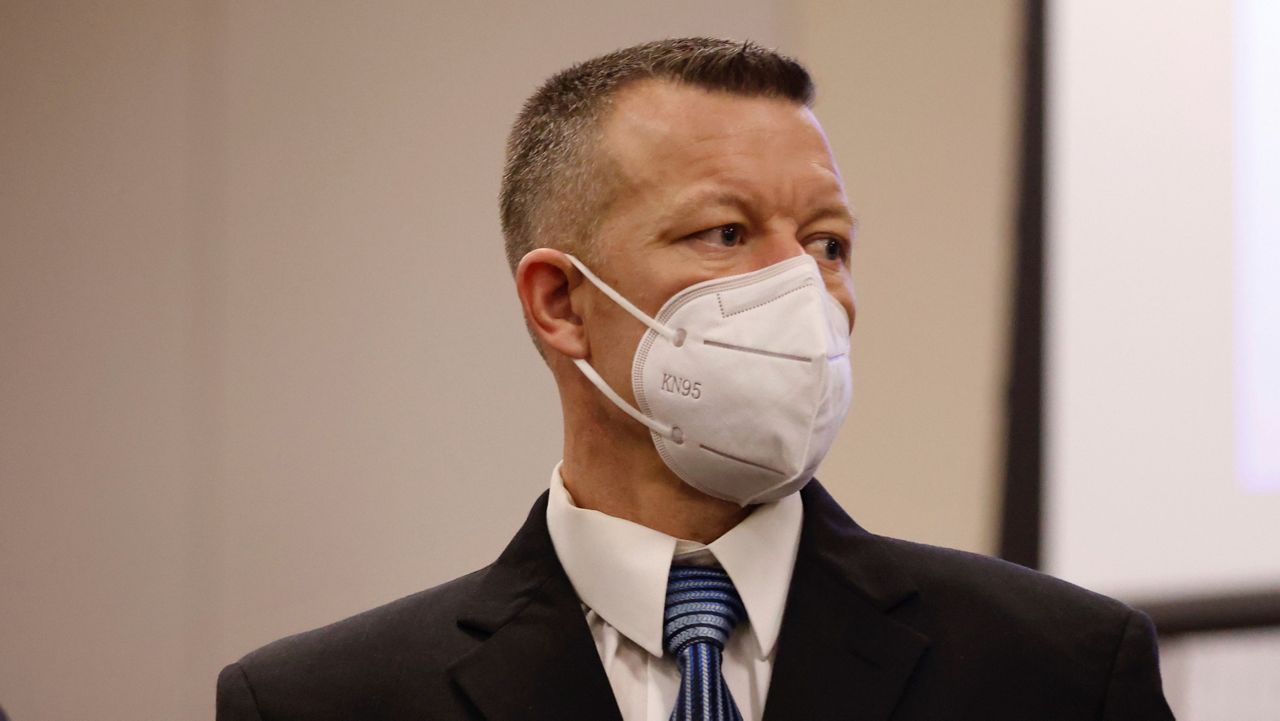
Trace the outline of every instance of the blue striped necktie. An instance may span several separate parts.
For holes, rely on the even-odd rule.
[[[664,650],[675,657],[681,673],[681,681],[677,701],[670,717],[671,721],[741,721],[742,717],[722,676],[722,658],[724,646],[737,623],[747,616],[741,600],[728,575],[719,568],[688,566],[673,566],[669,573],[664,620]]]

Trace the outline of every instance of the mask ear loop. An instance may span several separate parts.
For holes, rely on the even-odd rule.
[[[659,435],[670,439],[678,445],[684,443],[684,434],[678,427],[667,425],[645,415],[616,393],[611,387],[585,359],[573,359],[574,363],[585,376],[612,402],[631,417]],[[673,331],[650,317],[602,281],[574,256],[564,253],[565,257],[595,286],[618,305],[678,348],[683,345],[686,334],[683,328]]]
[[[612,389],[589,363],[582,359],[574,359],[574,363],[580,370],[606,397],[627,414],[656,433],[673,441],[678,445],[683,444],[684,438],[683,432],[679,428],[662,423],[645,415],[635,408]]]
[[[681,347],[685,341],[686,333],[684,329],[671,329],[653,319],[600,279],[579,260],[571,254],[564,253],[565,257],[595,286],[624,310],[677,347]]]

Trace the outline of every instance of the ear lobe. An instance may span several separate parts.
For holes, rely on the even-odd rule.
[[[572,307],[570,291],[581,282],[581,275],[561,252],[550,248],[536,248],[522,258],[516,270],[515,278],[517,291],[528,323],[545,349],[551,349],[571,358],[585,358],[589,350],[581,319]]]

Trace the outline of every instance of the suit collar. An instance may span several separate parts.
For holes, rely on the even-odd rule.
[[[850,517],[815,478],[801,492],[804,514],[799,555],[827,575],[840,579],[851,590],[880,611],[889,612],[918,594],[916,585],[899,560],[893,556],[882,538],[865,530]]]
[[[930,639],[908,625],[919,603],[916,587],[882,539],[858,527],[815,479],[802,492],[804,519],[765,710],[765,721],[798,718],[856,718],[872,721],[888,719]],[[576,595],[556,556],[546,526],[547,493],[541,495],[525,523],[483,579],[457,623],[482,641],[450,666],[450,676],[475,707],[490,721],[537,718],[621,720],[619,711]]]
[[[546,492],[535,503],[526,522],[483,579],[457,623],[482,641],[447,669],[454,682],[487,720],[494,721],[541,718],[621,721],[620,714],[577,597],[555,555],[546,526]]]
[[[782,632],[765,709],[765,721],[796,718],[856,718],[872,721],[888,719],[900,698],[910,676],[930,640],[906,623],[915,612],[918,590],[881,539],[869,533],[854,523],[816,480],[802,491],[805,514],[799,552],[783,621]]]

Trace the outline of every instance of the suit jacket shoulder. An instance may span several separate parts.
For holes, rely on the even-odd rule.
[[[370,719],[395,717],[389,709],[411,707],[424,711],[419,718],[432,718],[426,711],[454,696],[443,681],[445,663],[465,653],[475,641],[456,623],[459,613],[493,566],[489,566],[441,585],[411,595],[326,626],[280,639],[246,655],[223,670],[218,681],[218,719]]]
[[[861,588],[870,590],[888,616],[928,641],[904,688],[895,718],[1173,719],[1162,693],[1154,628],[1146,615],[1121,602],[1042,573],[992,557],[881,536],[857,529],[820,487],[806,499],[806,513],[813,509],[816,521],[826,515],[827,527],[814,530],[854,558],[845,559],[840,573],[864,579]]]
[[[1101,651],[1111,652],[1134,610],[1122,602],[1043,573],[990,556],[885,537],[876,536],[919,588],[919,604],[934,623],[953,629],[971,627],[982,630],[980,640],[1011,650],[1021,644],[1035,649],[1041,654],[1099,643]],[[1097,637],[1079,634],[1082,627],[1090,629]]]
[[[545,522],[546,492],[495,563],[450,582],[332,624],[269,644],[225,668],[218,679],[217,716],[219,721],[408,721],[460,719],[590,721],[621,721],[578,600],[554,552]]]

